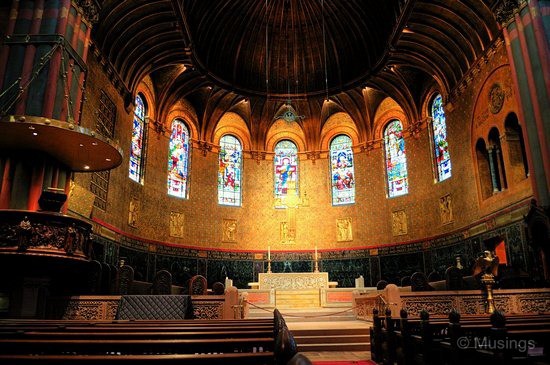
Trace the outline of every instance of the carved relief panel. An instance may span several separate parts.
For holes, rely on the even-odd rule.
[[[184,226],[185,218],[183,213],[177,212],[170,212],[170,220],[169,225],[170,233],[169,233],[171,237],[178,237],[183,238],[184,236]]]
[[[233,219],[223,219],[222,226],[222,242],[236,242],[237,226],[237,221]]]
[[[140,202],[137,198],[133,197],[132,197],[129,204],[128,223],[129,226],[136,227],[138,223],[140,210]]]
[[[446,224],[451,223],[453,219],[452,206],[452,202],[451,195],[449,194],[444,196],[439,199],[439,205],[441,222],[442,224]]]
[[[403,210],[399,211],[392,212],[392,232],[394,236],[406,235],[408,231],[408,221],[406,212]]]
[[[347,241],[351,241],[353,240],[352,231],[352,221],[351,217],[347,217],[349,218],[338,219],[336,220],[337,232],[337,241],[340,242]]]

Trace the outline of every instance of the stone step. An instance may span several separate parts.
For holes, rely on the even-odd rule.
[[[297,344],[298,352],[319,352],[328,351],[340,352],[363,351],[370,351],[371,347],[370,343],[337,343],[333,344]]]
[[[328,334],[321,336],[305,336],[295,335],[293,331],[292,332],[295,340],[297,344],[301,345],[308,344],[323,344],[346,343],[358,343],[365,344],[370,343],[370,335],[358,334],[334,335]]]
[[[322,339],[327,336],[334,336],[338,338],[343,338],[347,336],[358,336],[370,338],[370,332],[368,328],[351,328],[347,329],[335,328],[329,328],[307,329],[293,329],[291,324],[289,329],[294,337],[307,338]]]

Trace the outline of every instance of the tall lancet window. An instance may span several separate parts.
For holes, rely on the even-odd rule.
[[[145,119],[147,112],[146,104],[140,95],[137,95],[135,99],[135,106],[132,130],[130,154],[129,157],[129,178],[139,183],[143,183],[144,167],[144,151],[146,150]]]
[[[171,132],[169,143],[167,174],[167,191],[169,195],[181,198],[187,198],[188,184],[189,158],[190,147],[189,144],[189,131],[183,120],[176,119],[172,121]]]
[[[277,143],[275,147],[274,168],[274,175],[275,179],[274,184],[274,190],[275,198],[284,198],[291,193],[298,196],[298,150],[295,144],[292,141],[284,140]]]
[[[402,123],[398,120],[392,120],[386,127],[384,131],[385,153],[388,188],[388,197],[394,197],[404,195],[408,193],[408,179],[405,142],[403,134],[403,128]]]
[[[448,148],[445,113],[443,107],[442,96],[439,94],[433,99],[431,107],[433,142],[434,140],[434,164],[436,168],[437,181],[439,182],[451,177],[451,160]]]
[[[355,190],[354,167],[354,158],[352,148],[352,141],[350,137],[346,135],[340,135],[333,139],[330,145],[330,158],[331,168],[332,190],[332,204],[335,205],[350,204],[355,202]]]
[[[231,135],[226,135],[221,138],[220,143],[218,179],[218,203],[224,205],[237,206],[241,206],[241,189],[242,167],[242,146],[239,140],[235,137]]]

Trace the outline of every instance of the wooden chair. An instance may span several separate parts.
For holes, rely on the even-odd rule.
[[[195,275],[190,279],[189,288],[189,294],[192,295],[206,295],[207,293],[207,281],[205,277],[201,275]]]

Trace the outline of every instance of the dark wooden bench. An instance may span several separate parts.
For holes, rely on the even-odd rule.
[[[531,340],[533,345],[543,347],[548,351],[550,335],[550,315],[546,314],[535,315],[529,314],[509,315],[500,319],[495,316],[481,315],[461,317],[458,313],[451,313],[447,319],[439,317],[434,319],[429,318],[428,312],[422,312],[420,318],[408,318],[405,311],[401,311],[401,318],[397,319],[391,317],[391,312],[387,311],[385,316],[380,316],[376,310],[373,317],[373,326],[371,330],[372,356],[374,360],[386,364],[457,364],[497,363],[501,364],[530,363],[534,361],[545,361],[549,359],[545,356],[532,357],[523,349],[506,349],[490,348],[494,341],[508,341],[508,343],[503,342],[504,347]],[[489,341],[486,349],[479,345],[481,340]],[[517,341],[511,344],[510,340]]]

